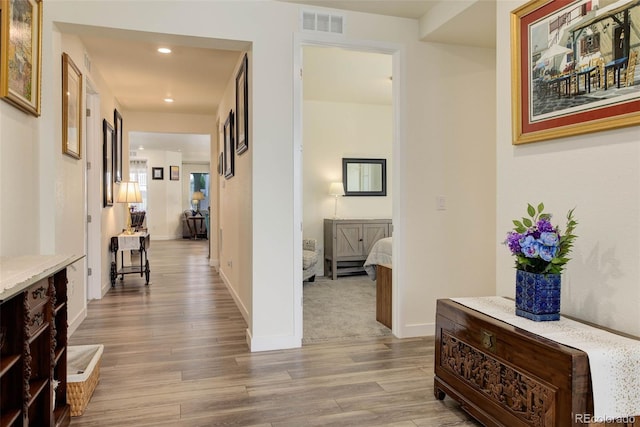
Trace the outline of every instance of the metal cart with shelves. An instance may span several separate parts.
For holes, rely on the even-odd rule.
[[[127,234],[123,233],[117,236],[111,237],[110,246],[110,250],[113,255],[113,260],[111,264],[110,279],[112,287],[114,287],[116,279],[119,275],[121,281],[124,280],[124,275],[138,273],[141,277],[145,276],[145,285],[149,285],[150,273],[150,269],[147,251],[150,244],[150,236],[148,232],[144,231],[140,231],[132,234]],[[124,251],[138,251],[140,261],[127,266],[124,265]],[[120,262],[118,262],[118,253],[120,253]]]

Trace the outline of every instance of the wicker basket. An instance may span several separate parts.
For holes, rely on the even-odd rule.
[[[83,414],[94,391],[99,380],[100,366],[103,349],[103,345],[87,345],[85,346],[69,346],[68,351],[67,400],[71,407],[71,416],[79,416]]]

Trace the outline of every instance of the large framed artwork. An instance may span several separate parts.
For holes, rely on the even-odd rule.
[[[123,119],[121,115],[116,108],[114,111],[114,118],[115,140],[114,146],[115,150],[114,159],[115,163],[114,170],[114,180],[117,184],[122,181],[123,169]]]
[[[114,127],[105,119],[103,119],[103,207],[112,206],[114,201],[113,190],[114,183],[113,182],[113,169],[114,163],[113,159],[114,149]]]
[[[234,176],[234,128],[234,116],[233,111],[230,111],[226,121],[225,121],[223,129],[224,149],[224,177],[228,179]]]
[[[67,53],[63,53],[62,60],[62,144],[62,152],[67,155],[77,159],[81,159],[82,123],[82,75],[78,68]]]
[[[594,0],[533,0],[511,12],[511,35],[513,144],[519,144],[545,140],[640,124],[640,80],[636,75],[637,54],[640,49],[640,33],[634,30],[640,25],[640,2],[636,0],[605,2]]]
[[[35,116],[40,116],[41,74],[41,54],[42,4],[41,0],[0,0],[0,97],[20,109]]]
[[[248,86],[247,73],[248,63],[247,54],[245,54],[236,77],[236,95],[235,136],[236,140],[235,142],[237,154],[241,154],[248,150],[249,145],[248,130]]]

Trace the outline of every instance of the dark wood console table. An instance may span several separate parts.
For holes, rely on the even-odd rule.
[[[45,426],[70,426],[70,406],[67,400],[67,331],[68,321],[67,298],[67,267],[84,256],[31,255],[25,256],[0,258],[0,356],[0,426],[40,427]]]
[[[115,282],[118,275],[120,276],[120,280],[124,280],[124,274],[140,274],[140,277],[145,277],[145,285],[149,285],[150,273],[150,268],[147,251],[150,244],[150,235],[146,232],[136,232],[130,235],[123,234],[111,237],[110,246],[110,250],[113,255],[113,259],[111,263],[110,279],[112,287],[115,286]],[[124,250],[137,250],[140,254],[140,259],[138,264],[127,266],[124,265]],[[120,269],[118,266],[118,252],[120,252]]]
[[[640,417],[631,417],[623,422],[592,423],[584,422],[593,412],[593,403],[588,356],[585,352],[566,346],[513,326],[448,299],[437,300],[435,347],[435,363],[434,394],[440,400],[447,395],[459,402],[464,410],[487,426],[520,427],[562,427],[569,426],[640,427]]]

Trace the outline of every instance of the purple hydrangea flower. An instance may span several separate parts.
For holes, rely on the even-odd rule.
[[[520,239],[523,238],[523,235],[513,231],[507,233],[507,237],[506,238],[505,243],[509,248],[512,254],[516,255],[521,253],[521,248],[519,242]]]
[[[554,229],[550,221],[550,218],[545,217],[538,220],[536,226],[537,230],[541,232],[550,232],[554,231]]]

